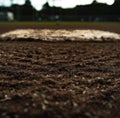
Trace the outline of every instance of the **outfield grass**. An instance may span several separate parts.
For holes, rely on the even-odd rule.
[[[0,21],[0,24],[57,24],[55,23],[62,24],[103,24],[101,23],[110,24],[119,24],[120,22],[87,22],[73,21],[15,21],[11,22],[7,21]]]

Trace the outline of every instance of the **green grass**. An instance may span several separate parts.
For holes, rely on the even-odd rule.
[[[52,21],[17,21],[9,22],[5,21],[7,22],[0,22],[0,24],[57,24],[55,23],[64,24],[99,24],[103,23],[112,24],[116,24],[120,23],[120,22],[87,22],[73,21],[64,21],[60,22]]]

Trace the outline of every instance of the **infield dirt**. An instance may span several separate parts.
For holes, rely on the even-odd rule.
[[[3,118],[29,118],[80,118],[120,118],[120,111],[119,113],[120,106],[120,42],[97,42],[99,43],[91,42],[71,42],[67,41],[59,42],[42,42],[44,41],[37,42],[31,41],[33,42],[23,41],[25,42],[13,41],[8,41],[4,42],[0,42],[0,117]]]
[[[49,24],[45,23],[47,24],[37,23],[39,24],[35,23],[22,23],[24,24],[20,23],[0,23],[0,34],[13,30],[20,29],[85,29],[83,30],[88,29],[92,29],[101,30],[115,32],[120,34],[120,23],[96,23],[92,22],[94,23],[72,23],[74,24],[70,23],[57,23]]]

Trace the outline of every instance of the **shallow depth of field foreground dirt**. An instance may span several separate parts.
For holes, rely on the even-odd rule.
[[[90,41],[86,42],[72,42],[68,41],[54,42],[37,41],[39,42],[30,41],[2,41],[0,44],[0,118],[50,118],[120,118],[120,42],[115,41],[113,42],[103,42],[105,41],[98,42],[94,42]]]

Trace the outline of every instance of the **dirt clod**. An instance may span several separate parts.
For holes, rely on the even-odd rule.
[[[0,34],[0,39],[4,41],[5,40],[9,40],[9,41],[13,40],[22,41],[117,41],[115,40],[120,41],[120,34],[110,32],[106,31],[96,30],[89,30],[91,29],[85,30],[69,30],[61,29],[63,30],[57,29],[59,30],[51,29],[43,29],[39,30],[31,29],[22,29],[20,30],[16,30],[5,33],[1,35]]]

